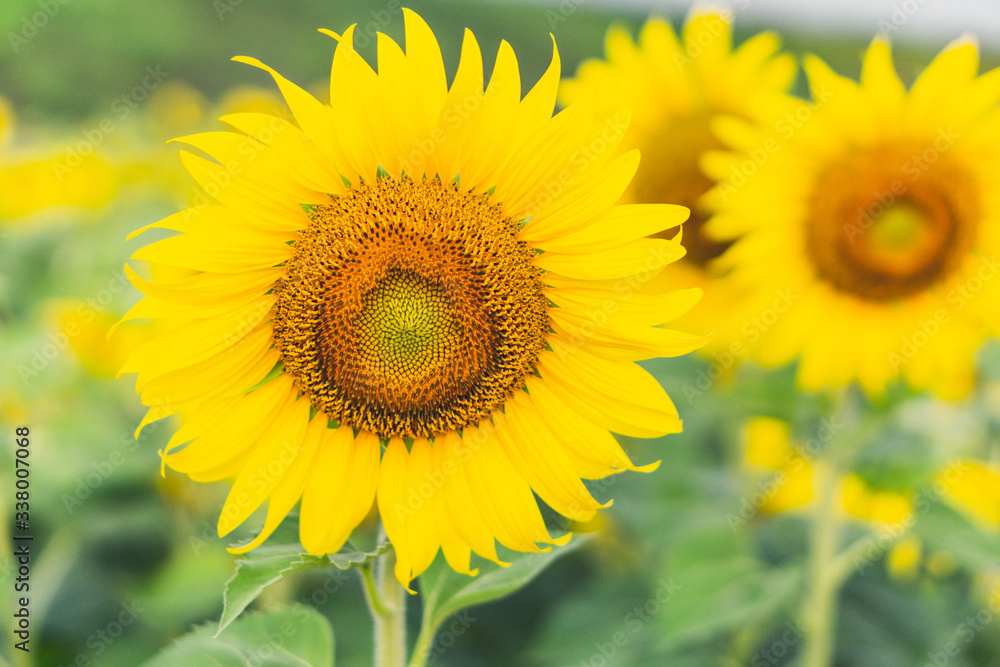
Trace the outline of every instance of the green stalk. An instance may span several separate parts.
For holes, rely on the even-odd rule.
[[[421,596],[427,596],[424,602],[424,613],[422,619],[421,626],[408,667],[425,667],[436,633],[437,627],[433,622],[431,611],[435,606],[437,594],[437,590],[425,591],[421,589]]]
[[[406,591],[394,576],[395,552],[391,550],[375,560],[374,569],[369,565],[360,569],[365,592],[374,625],[374,650],[376,667],[406,667]]]
[[[836,512],[836,471],[829,461],[820,459],[816,462],[814,470],[817,483],[817,502],[812,522],[810,540],[810,560],[809,564],[810,584],[802,612],[805,634],[802,663],[803,667],[828,667],[831,663],[837,608],[836,602],[839,590],[845,575],[843,569],[834,567],[836,561],[840,527]]]
[[[814,462],[816,501],[811,523],[808,570],[809,586],[802,605],[801,616],[805,629],[804,645],[800,666],[805,667],[828,667],[832,664],[836,633],[837,605],[840,589],[853,570],[845,564],[844,558],[849,556],[840,553],[841,525],[837,503],[838,481],[843,471],[849,469],[858,453],[878,426],[877,421],[868,419],[859,424],[858,405],[851,387],[845,387],[835,398],[834,420],[840,423],[844,431],[825,446]]]

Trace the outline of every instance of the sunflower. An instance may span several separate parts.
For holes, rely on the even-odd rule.
[[[815,442],[800,443],[793,440],[788,422],[769,417],[758,416],[750,419],[743,428],[744,463],[749,471],[755,474],[766,473],[770,476],[765,480],[758,480],[756,490],[751,496],[749,505],[742,508],[744,514],[757,509],[766,514],[775,514],[806,509],[814,503],[816,485],[813,447]],[[883,526],[904,523],[912,514],[911,495],[887,490],[874,489],[858,474],[848,473],[840,477],[837,482],[838,506],[845,515]]]
[[[133,258],[190,269],[194,274],[171,282],[150,281],[127,269],[144,298],[125,317],[166,319],[174,329],[137,349],[122,371],[138,373],[137,388],[150,410],[142,423],[179,413],[183,422],[162,453],[166,465],[200,482],[236,477],[220,517],[219,531],[224,537],[269,499],[264,529],[242,552],[262,543],[300,499],[300,542],[313,555],[337,552],[374,503],[396,552],[396,576],[406,585],[428,567],[440,549],[454,570],[471,574],[471,552],[499,563],[495,544],[531,553],[568,538],[550,536],[533,494],[572,521],[588,521],[600,506],[581,481],[657,465],[635,466],[609,431],[636,437],[656,437],[682,429],[668,395],[636,360],[683,354],[703,344],[703,338],[659,327],[695,304],[700,290],[669,291],[653,278],[685,252],[677,241],[645,237],[683,222],[688,210],[675,205],[615,205],[638,165],[638,153],[614,154],[624,115],[602,116],[579,104],[552,116],[561,65],[555,50],[548,70],[522,100],[516,57],[502,42],[485,92],[480,49],[466,31],[458,71],[448,87],[436,38],[421,17],[405,11],[406,52],[380,34],[377,73],[352,49],[353,26],[338,36],[332,65],[329,107],[254,59],[236,58],[272,74],[296,121],[261,113],[236,113],[222,118],[238,132],[210,132],[181,139],[215,160],[182,151],[182,162],[213,200],[150,225],[181,232],[140,249]]]
[[[902,378],[916,389],[932,388],[947,398],[963,395],[972,385],[974,352],[1000,321],[996,307],[1000,280],[995,280],[1000,234],[1000,69],[978,77],[978,48],[966,39],[952,44],[934,60],[907,91],[894,70],[888,41],[878,38],[865,53],[860,83],[838,76],[816,56],[805,59],[814,104],[785,100],[783,121],[771,129],[733,121],[727,124],[727,140],[735,147],[772,145],[761,165],[740,173],[745,183],[729,178],[744,160],[740,154],[712,154],[705,165],[721,183],[710,195],[710,204],[717,212],[707,229],[720,239],[739,239],[720,261],[733,268],[731,278],[763,308],[781,292],[793,294],[795,304],[772,316],[755,352],[766,365],[779,365],[799,357],[798,382],[807,389],[836,388],[857,380],[870,394],[880,394],[888,383]]]
[[[102,209],[114,199],[118,189],[118,181],[113,169],[103,158],[95,154],[93,145],[87,140],[78,152],[69,147],[69,152],[58,154],[54,145],[41,147],[18,144],[15,135],[18,128],[16,114],[8,101],[0,96],[0,228],[35,224],[47,217],[35,215],[41,212],[64,208]]]
[[[932,553],[925,558],[924,545],[913,529],[927,509],[941,500],[967,517],[984,532],[995,533],[1000,529],[1000,466],[971,459],[956,459],[929,471],[925,485],[918,485],[915,480],[901,488],[878,488],[857,473],[848,471],[838,475],[836,482],[836,510],[841,517],[866,524],[879,533],[872,545],[872,553],[884,548],[877,540],[891,546],[886,563],[890,572],[899,577],[912,577],[923,563],[933,572],[950,559],[946,554]],[[815,506],[817,481],[813,441],[804,443],[794,440],[789,422],[770,417],[754,416],[745,423],[742,430],[742,465],[752,484],[750,492],[742,501],[738,513],[730,513],[726,519],[733,528],[742,526],[759,512],[768,515],[804,513]]]
[[[797,70],[792,55],[777,53],[781,43],[774,33],[757,34],[734,50],[729,13],[695,9],[684,25],[680,40],[666,20],[652,17],[642,29],[636,44],[624,27],[613,27],[606,36],[606,60],[588,60],[580,65],[576,78],[563,81],[559,99],[566,104],[585,100],[610,113],[616,104],[626,104],[633,109],[632,123],[622,142],[622,149],[639,148],[644,160],[625,195],[628,201],[642,203],[674,202],[689,207],[693,212],[684,227],[683,244],[689,253],[663,273],[663,278],[677,285],[706,287],[715,275],[709,266],[729,245],[703,235],[702,226],[709,215],[700,198],[716,184],[698,166],[704,153],[724,147],[712,130],[720,114],[753,120],[770,111],[769,99],[788,90]],[[739,302],[737,296],[711,286],[702,302],[682,319],[689,329],[720,333],[709,348],[731,343],[733,337],[723,331],[727,313]]]

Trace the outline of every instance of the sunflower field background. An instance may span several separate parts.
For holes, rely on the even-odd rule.
[[[0,6],[0,506],[1,666],[282,665],[372,665],[371,625],[358,575],[333,567],[303,569],[265,587],[239,623],[240,652],[199,653],[214,631],[237,560],[215,529],[228,490],[224,484],[197,484],[162,466],[159,455],[175,427],[161,420],[133,436],[144,414],[130,379],[115,379],[126,358],[159,324],[138,320],[108,331],[140,297],[123,270],[124,261],[147,241],[125,237],[200,197],[169,139],[221,127],[218,116],[243,110],[283,114],[284,101],[266,74],[229,60],[238,54],[259,58],[322,99],[333,48],[316,28],[340,31],[356,22],[355,47],[374,63],[377,31],[403,43],[403,13],[398,1],[173,0],[146,4],[104,0],[16,0]],[[513,594],[448,616],[431,646],[426,664],[507,666],[806,665],[805,646],[816,628],[809,603],[818,570],[837,569],[830,665],[1000,665],[1000,351],[995,330],[953,342],[973,371],[962,387],[900,379],[807,386],[797,361],[761,364],[746,351],[782,318],[798,294],[760,304],[690,267],[676,272],[678,287],[703,287],[706,296],[679,329],[718,334],[700,353],[642,363],[671,395],[684,422],[684,432],[649,441],[616,436],[637,463],[662,460],[659,470],[587,482],[596,499],[616,502],[583,525],[546,513],[552,527],[575,531],[574,546]],[[420,0],[407,4],[426,20],[439,40],[449,80],[455,74],[465,27],[478,37],[488,74],[502,38],[513,46],[526,92],[549,66],[553,33],[567,81],[559,101],[579,96],[588,59],[625,61],[652,8],[570,0],[530,3]],[[840,74],[857,81],[872,38],[888,32],[896,70],[906,87],[961,33],[915,38],[904,30],[910,18],[944,1],[886,3],[883,22],[796,26],[808,3],[789,16],[754,13],[752,0],[732,5],[691,34],[676,68],[691,68],[732,25],[735,46],[768,29],[778,32],[787,63],[739,77],[719,71],[719,85],[747,101],[754,76],[769,76],[801,100],[786,123],[808,123],[811,89],[797,59],[814,53]],[[633,142],[672,181],[644,189],[710,218],[695,201],[729,165],[691,155],[689,144],[711,129],[703,123]],[[632,122],[654,128],[659,117],[652,105],[684,95],[659,79],[610,74],[616,85],[639,85]],[[30,541],[30,652],[16,650],[19,568],[14,535],[29,533]],[[941,352],[919,343],[948,328],[948,321],[903,320],[899,352],[907,360]],[[22,528],[15,497],[18,428],[30,433],[30,520]],[[987,33],[979,35],[980,74],[1000,65],[999,7],[981,2]],[[815,563],[817,515],[837,523],[835,559]],[[688,5],[675,3],[656,12],[682,31]],[[968,295],[982,309],[1000,311],[989,284]],[[411,636],[417,636],[420,595],[408,599]],[[833,474],[825,451],[850,449]],[[790,259],[775,255],[767,269],[777,273]],[[691,222],[683,238],[693,246],[698,229]],[[838,367],[836,347],[825,363]],[[815,328],[830,327],[818,313]]]

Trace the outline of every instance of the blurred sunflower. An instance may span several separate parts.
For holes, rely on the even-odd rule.
[[[224,92],[216,104],[210,104],[203,94],[188,83],[174,80],[166,82],[153,90],[136,121],[114,136],[114,161],[123,181],[133,186],[150,188],[158,192],[173,196],[184,202],[196,201],[203,194],[192,183],[183,168],[176,163],[174,149],[166,143],[173,137],[209,129],[217,116],[234,113],[257,112],[284,116],[287,112],[280,95],[269,89],[253,86],[236,86]]]
[[[80,149],[57,155],[49,145],[18,146],[14,139],[16,124],[16,114],[9,103],[0,96],[0,162],[0,225],[23,224],[26,218],[42,210],[64,207],[100,209],[113,200],[118,190],[118,181],[115,173],[106,160],[94,153],[94,146],[86,141],[76,144]]]
[[[995,531],[1000,530],[1000,466],[979,461],[963,460],[956,464],[961,474],[941,481],[947,501],[983,528]]]
[[[0,147],[4,146],[9,142],[10,138],[13,133],[15,116],[9,102],[0,96]]]
[[[815,500],[815,467],[807,449],[792,439],[790,425],[785,421],[769,417],[754,417],[745,424],[743,430],[744,464],[753,476],[767,475],[766,480],[757,480],[758,493],[751,495],[749,509],[768,514],[804,511],[811,507]],[[909,495],[892,491],[872,489],[866,481],[856,474],[846,474],[837,481],[837,509],[842,516],[866,522],[878,528],[896,527],[906,523],[913,515],[913,506]],[[913,572],[920,554],[919,541],[904,536],[888,553],[888,566],[893,573],[904,575]],[[753,513],[744,507],[740,510],[746,517]]]
[[[721,183],[707,199],[717,213],[706,229],[720,239],[740,239],[720,261],[734,270],[730,278],[763,308],[782,290],[793,293],[798,302],[771,323],[755,352],[764,363],[775,366],[799,357],[798,382],[807,389],[835,388],[856,380],[870,393],[879,394],[888,382],[902,377],[915,389],[932,388],[946,398],[960,396],[972,386],[974,351],[1000,323],[996,256],[1000,242],[1000,69],[978,77],[978,47],[964,39],[948,47],[930,64],[907,92],[894,70],[888,41],[876,39],[865,54],[860,84],[837,75],[816,56],[804,60],[815,104],[786,100],[779,148],[741,186],[724,180],[742,161],[742,153],[713,154],[704,164]],[[763,142],[768,132],[748,124],[730,123],[726,141],[740,149]]]
[[[64,337],[85,370],[95,377],[113,377],[132,351],[151,337],[149,324],[126,323],[122,326],[115,327],[115,318],[83,301],[57,299],[47,305],[55,324],[56,335]]]
[[[652,17],[641,30],[637,44],[623,27],[613,27],[606,37],[606,60],[589,60],[582,63],[575,78],[563,81],[559,100],[567,104],[586,100],[605,114],[624,104],[633,110],[632,121],[622,140],[622,149],[639,148],[644,160],[626,193],[627,200],[639,203],[672,202],[689,207],[693,214],[684,226],[683,242],[688,255],[664,272],[664,279],[680,286],[705,287],[714,274],[708,265],[725,250],[729,243],[714,241],[703,234],[702,227],[709,213],[700,199],[716,183],[703,173],[699,165],[704,152],[724,147],[712,130],[721,114],[749,120],[771,112],[770,98],[787,92],[797,70],[793,56],[779,53],[780,41],[774,33],[756,35],[733,50],[730,14],[696,9],[688,18],[679,40],[668,21]],[[721,324],[738,300],[735,295],[712,286],[701,303],[682,318],[683,325],[698,331],[716,331],[711,348],[730,342]]]
[[[887,556],[887,567],[898,576],[913,576],[924,557],[920,539],[909,533],[911,525],[932,501],[943,500],[986,530],[1000,530],[1000,470],[995,466],[972,460],[955,460],[935,473],[925,489],[912,488],[904,491],[875,488],[857,473],[846,473],[837,481],[837,506],[842,516],[863,521],[887,533],[893,539],[893,545]],[[755,480],[756,492],[747,499],[740,511],[745,521],[756,509],[765,514],[805,511],[812,506],[815,499],[815,467],[808,447],[794,441],[788,422],[779,419],[759,416],[750,419],[744,426],[742,436],[744,466]],[[733,516],[734,525],[741,525],[740,517]]]
[[[171,320],[172,331],[140,347],[121,371],[138,373],[137,387],[150,410],[142,424],[179,412],[183,423],[162,454],[167,465],[202,482],[237,476],[219,520],[220,535],[228,534],[269,498],[265,527],[241,552],[261,544],[301,497],[300,538],[313,554],[337,552],[377,498],[379,514],[396,552],[396,575],[405,585],[430,565],[440,547],[453,569],[470,574],[470,552],[498,562],[495,540],[516,551],[539,551],[538,543],[553,543],[532,493],[573,521],[587,521],[599,506],[581,481],[636,468],[609,432],[652,438],[682,429],[668,394],[634,361],[691,352],[704,339],[658,327],[694,305],[700,290],[666,291],[651,279],[685,252],[677,241],[645,238],[686,219],[683,206],[615,205],[638,166],[636,151],[614,158],[614,142],[596,151],[595,140],[622,121],[577,105],[552,116],[560,69],[557,53],[539,83],[522,99],[516,57],[504,41],[484,93],[480,47],[467,31],[457,73],[449,88],[436,38],[421,18],[405,10],[406,54],[391,39],[379,34],[377,74],[352,48],[353,26],[337,39],[330,84],[330,108],[254,59],[237,58],[272,73],[298,125],[264,113],[237,113],[222,118],[239,131],[197,134],[181,139],[219,162],[182,152],[182,162],[216,203],[188,209],[152,225],[182,232],[141,249],[133,258],[188,268],[198,273],[175,281],[147,281],[128,269],[135,285],[147,295],[125,317]]]

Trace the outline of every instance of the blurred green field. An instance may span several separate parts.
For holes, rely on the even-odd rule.
[[[158,67],[166,84],[186,84],[204,97],[190,129],[221,129],[210,114],[229,90],[240,85],[272,87],[264,73],[229,60],[234,54],[255,56],[311,90],[328,75],[333,43],[315,29],[371,25],[402,41],[402,16],[366,0],[317,1],[187,0],[143,4],[108,0],[14,1],[0,6],[0,91],[16,112],[15,130],[0,164],[36,156],[64,158],[107,118],[113,123],[97,144],[121,170],[80,183],[82,189],[110,188],[108,198],[82,208],[59,207],[0,222],[0,499],[5,550],[13,530],[14,428],[31,428],[32,653],[13,651],[12,615],[16,569],[10,553],[0,550],[1,665],[135,667],[199,624],[219,620],[223,588],[237,561],[214,530],[229,485],[199,485],[170,470],[161,478],[159,456],[174,426],[153,423],[136,442],[132,435],[143,414],[131,377],[116,380],[110,365],[117,347],[91,332],[102,322],[114,322],[140,297],[121,274],[125,259],[159,232],[125,242],[127,233],[178,210],[192,192],[158,117],[137,97],[135,108],[115,106]],[[684,419],[684,433],[652,441],[622,439],[634,461],[664,461],[652,474],[630,473],[591,484],[596,498],[616,500],[592,525],[568,527],[550,512],[552,525],[596,534],[592,542],[549,567],[532,585],[498,602],[472,608],[448,641],[435,645],[432,664],[539,667],[792,665],[802,636],[796,601],[805,584],[806,516],[802,511],[768,515],[755,498],[767,490],[767,477],[747,471],[743,437],[746,420],[763,415],[788,421],[799,440],[814,438],[830,405],[795,389],[792,369],[764,371],[751,364],[691,356],[646,363],[674,399]],[[910,567],[888,567],[894,538],[858,521],[847,534],[862,545],[840,602],[836,664],[863,667],[1000,665],[1000,621],[994,608],[1000,575],[1000,533],[932,493],[913,530],[921,550]],[[904,492],[932,489],[935,474],[958,458],[995,461],[1000,449],[1000,347],[992,343],[979,353],[977,392],[953,405],[896,388],[868,409],[876,426],[857,473],[874,488]],[[647,16],[584,4],[553,26],[557,4],[414,1],[408,4],[428,21],[440,40],[449,76],[456,68],[463,28],[477,35],[489,70],[501,38],[514,46],[526,87],[548,66],[553,31],[568,77],[584,58],[601,56],[606,27],[615,20],[637,28]],[[254,603],[257,609],[279,609],[297,601],[315,608],[333,623],[338,666],[372,665],[371,626],[357,575],[323,568],[284,580]],[[783,41],[795,54],[814,50],[844,74],[856,75],[869,34],[845,41],[790,34]],[[897,48],[902,77],[910,81],[943,44]],[[45,26],[23,42],[26,16],[50,10]],[[1000,64],[1000,45],[984,45],[983,68]],[[741,25],[737,16],[737,41],[767,26]],[[410,599],[411,637],[417,633],[418,599]],[[86,334],[66,338],[66,322],[76,322]],[[371,59],[374,39],[358,49]]]

